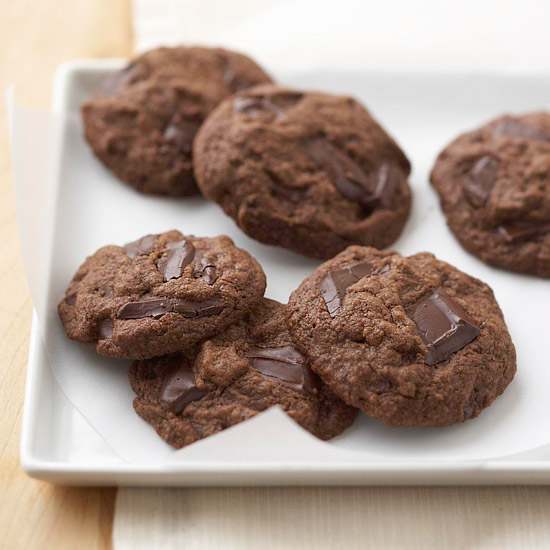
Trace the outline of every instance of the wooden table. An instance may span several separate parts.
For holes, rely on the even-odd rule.
[[[10,82],[16,83],[17,100],[27,106],[49,108],[53,74],[58,65],[66,59],[85,57],[125,57],[131,54],[130,0],[8,0],[0,3],[0,89],[2,93],[0,113],[0,256],[3,262],[0,271],[0,356],[2,376],[0,380],[0,529],[0,548],[13,549],[105,548],[109,546],[116,489],[83,489],[58,487],[31,479],[24,474],[19,464],[18,452],[32,305],[24,274],[17,232],[3,91]]]
[[[199,507],[206,519],[193,523],[203,540],[220,529],[220,517],[210,518],[208,511],[229,516],[232,510],[242,510],[238,527],[243,540],[250,536],[247,523],[251,515],[273,535],[272,541],[283,540],[290,527],[285,518],[291,501],[303,499],[302,517],[312,532],[321,528],[320,521],[340,518],[329,529],[340,532],[340,546],[349,548],[388,547],[388,532],[402,533],[410,548],[440,548],[442,542],[453,548],[487,548],[522,547],[537,548],[550,547],[547,536],[550,505],[550,488],[453,489],[409,488],[303,489],[196,489],[179,493],[187,499],[186,510]],[[83,489],[58,487],[28,478],[19,467],[18,451],[32,304],[25,279],[18,241],[8,147],[5,109],[0,107],[0,258],[0,360],[2,364],[0,385],[0,549],[101,549],[110,547],[116,489]],[[18,101],[29,106],[49,108],[53,72],[63,60],[81,57],[123,57],[131,54],[130,0],[6,0],[0,3],[0,91],[13,81],[16,85]],[[328,519],[318,515],[317,509],[332,510]],[[248,502],[254,509],[244,509]]]

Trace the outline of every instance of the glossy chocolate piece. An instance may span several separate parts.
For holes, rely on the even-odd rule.
[[[210,285],[214,284],[217,279],[217,273],[215,265],[208,261],[200,252],[196,251],[195,256],[194,266],[195,270],[195,278],[202,278],[206,283]]]
[[[230,66],[226,66],[224,71],[223,78],[224,83],[231,89],[233,93],[234,93],[247,88],[251,85],[250,81],[246,79],[241,75],[237,74]]]
[[[158,261],[157,266],[158,270],[163,276],[163,280],[166,282],[172,279],[180,278],[183,272],[184,268],[192,262],[195,254],[195,249],[192,243],[184,239],[176,242],[171,242],[166,245],[167,250]]]
[[[308,395],[313,395],[320,390],[320,382],[317,376],[313,373],[305,362],[304,357],[293,346],[287,346],[283,347],[267,349],[255,348],[248,351],[246,355],[250,360],[252,367],[263,375],[277,381],[293,390],[302,392]]]
[[[453,353],[461,349],[477,337],[480,332],[474,321],[446,292],[444,288],[440,287],[427,293],[419,300],[406,309],[407,314],[415,323],[422,339],[428,349],[428,353],[425,359],[426,364],[433,365],[445,360]]]
[[[281,93],[273,95],[242,97],[237,97],[232,104],[235,111],[256,118],[260,117],[272,120],[283,117],[286,113],[289,107],[295,104],[302,99],[303,94],[296,92],[290,92],[286,93]]]
[[[141,300],[127,303],[120,307],[117,315],[119,319],[139,319],[147,317],[152,317],[157,319],[168,313],[174,312],[182,315],[187,318],[200,318],[219,314],[223,309],[223,302],[222,298],[218,296],[199,302],[192,301],[176,298],[145,296]]]
[[[71,306],[75,305],[77,297],[77,293],[75,292],[73,292],[65,297],[64,300],[67,305]]]
[[[99,322],[97,329],[97,339],[99,340],[110,339],[112,336],[114,328],[113,322],[110,318],[106,318]]]
[[[160,392],[159,401],[160,405],[166,410],[176,414],[180,414],[188,403],[201,399],[207,392],[196,385],[195,377],[191,366],[189,362],[183,355],[180,354],[170,359],[169,367],[165,372]]]
[[[359,262],[331,271],[325,275],[319,286],[331,317],[335,317],[342,312],[343,304],[347,288],[355,283],[364,277],[372,274],[374,269],[373,265],[366,261],[364,262]]]
[[[171,121],[165,128],[163,134],[164,139],[176,146],[181,151],[185,153],[191,153],[193,140],[200,124],[184,120],[180,120],[177,122]]]
[[[469,203],[476,208],[483,207],[486,203],[494,186],[500,165],[500,161],[496,158],[489,155],[485,155],[477,160],[472,167],[464,176],[461,181],[464,194]]]
[[[369,213],[376,209],[389,207],[394,194],[398,186],[399,176],[396,168],[386,164],[381,165],[376,171],[373,182],[373,176],[368,176],[360,165],[355,162],[352,158],[335,147],[326,138],[318,138],[309,141],[306,146],[307,152],[317,165],[324,169],[335,187],[344,197],[359,204]]]
[[[510,244],[531,241],[550,233],[550,223],[548,224],[544,224],[529,226],[520,226],[512,224],[504,224],[498,227],[498,233],[505,242]]]
[[[395,166],[384,164],[379,167],[376,176],[376,184],[374,190],[371,194],[365,194],[360,202],[363,207],[369,212],[377,209],[390,208],[393,197],[400,184],[401,174]]]
[[[526,125],[516,120],[510,119],[502,119],[497,122],[493,128],[493,135],[496,137],[521,138],[536,141],[550,142],[550,134],[543,131],[535,127]]]
[[[126,254],[129,258],[134,259],[140,255],[148,255],[154,250],[156,241],[158,235],[149,235],[145,236],[138,240],[133,242],[127,243],[124,247]]]

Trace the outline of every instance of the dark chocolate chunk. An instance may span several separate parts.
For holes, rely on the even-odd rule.
[[[136,64],[131,62],[127,67],[114,73],[103,80],[100,87],[100,91],[103,95],[108,96],[115,94],[123,84],[130,83],[134,75]]]
[[[364,277],[373,273],[374,266],[368,262],[358,262],[329,272],[324,277],[319,286],[331,317],[335,317],[341,313],[343,303],[347,288],[349,287]]]
[[[190,364],[184,356],[180,354],[171,358],[168,370],[166,370],[163,379],[159,399],[159,403],[164,409],[176,414],[180,414],[188,403],[202,398],[207,392],[197,386],[194,374]]]
[[[192,262],[194,257],[195,251],[194,245],[185,239],[180,241],[168,243],[166,247],[168,249],[166,253],[164,253],[158,261],[157,266],[159,271],[163,276],[165,282],[170,280],[179,278],[182,275],[184,268]]]
[[[379,168],[376,174],[376,184],[374,190],[371,194],[365,194],[359,201],[363,208],[370,212],[377,209],[388,208],[390,207],[395,192],[398,188],[401,174],[395,166],[386,164],[382,164]]]
[[[199,126],[199,123],[183,120],[176,121],[172,120],[164,129],[163,137],[168,141],[172,143],[181,151],[185,153],[190,153],[192,149],[193,140]]]
[[[370,195],[370,183],[369,179],[361,167],[347,155],[332,145],[327,139],[322,138],[318,138],[309,141],[306,146],[307,152],[316,164],[327,172],[329,178],[338,191],[345,197],[356,202],[361,203],[365,195]]]
[[[254,118],[262,117],[271,120],[283,117],[288,109],[302,99],[303,95],[300,93],[290,92],[271,95],[248,97],[238,97],[234,100],[233,107],[235,111],[248,115]]]
[[[487,155],[480,158],[474,163],[472,167],[463,177],[461,181],[463,191],[468,202],[475,208],[479,208],[485,205],[492,191],[500,165],[500,161],[493,156]]]
[[[99,322],[97,329],[98,340],[110,339],[112,336],[114,328],[113,322],[110,318],[106,318]]]
[[[223,81],[234,93],[247,88],[251,85],[250,81],[242,76],[236,73],[230,66],[226,66],[223,76]]]
[[[129,258],[133,259],[140,255],[147,255],[151,253],[154,249],[156,241],[158,235],[147,235],[138,240],[133,242],[127,243],[124,247],[126,254]]]
[[[212,285],[217,279],[217,273],[215,265],[207,260],[201,253],[197,251],[195,255],[195,261],[194,263],[196,271],[195,274],[195,278],[202,278],[207,284]]]
[[[543,131],[535,127],[526,125],[516,120],[510,119],[502,119],[497,122],[493,128],[493,134],[495,137],[522,138],[535,141],[539,141],[550,142],[550,134]]]
[[[420,300],[406,308],[407,315],[414,321],[424,343],[428,349],[428,353],[425,359],[426,364],[433,365],[445,360],[453,353],[461,349],[477,337],[480,332],[473,319],[449,296],[443,288],[439,287],[423,296]]]
[[[266,349],[257,348],[249,350],[246,354],[250,361],[253,368],[268,378],[274,379],[286,386],[296,391],[300,391],[308,395],[313,395],[320,390],[320,382],[317,376],[313,373],[305,362],[304,357],[292,346],[285,347]]]
[[[77,296],[77,294],[78,293],[74,292],[65,297],[64,300],[67,305],[71,306],[75,305]]]
[[[513,243],[526,242],[534,240],[549,233],[550,233],[550,224],[544,224],[528,226],[524,225],[504,224],[498,227],[498,233],[506,243]]]
[[[302,188],[288,187],[283,179],[273,170],[266,168],[265,173],[271,180],[272,184],[270,192],[273,197],[293,203],[302,203],[304,200],[307,192],[307,188]]]
[[[187,318],[200,318],[219,314],[223,309],[223,302],[222,298],[218,296],[199,302],[192,301],[176,298],[145,296],[141,300],[124,304],[118,311],[118,317],[125,320],[132,319],[138,319],[146,317],[152,317],[157,319],[168,313],[172,312],[181,314]]]
[[[347,155],[335,147],[326,138],[316,138],[307,143],[306,148],[309,155],[318,166],[325,170],[336,189],[345,197],[359,204],[369,213],[376,209],[389,207],[393,196],[398,186],[400,175],[397,168],[386,164],[381,165],[376,171],[374,175],[368,176],[360,165]]]

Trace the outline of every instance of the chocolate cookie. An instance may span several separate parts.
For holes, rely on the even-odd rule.
[[[407,180],[411,165],[397,145],[358,102],[351,98],[318,93],[304,92],[266,85],[252,88],[224,101],[212,112],[198,133],[194,145],[195,174],[202,193],[220,205],[227,214],[234,218],[243,231],[259,241],[288,248],[312,257],[329,258],[351,244],[369,244],[380,248],[391,244],[399,235],[407,218],[410,206],[410,193]]]
[[[82,108],[86,138],[101,161],[121,179],[143,192],[170,195],[190,195],[198,193],[192,171],[192,144],[195,133],[207,114],[224,98],[251,85],[270,82],[270,77],[248,57],[226,50],[195,47],[178,47],[153,50],[143,54],[125,68],[106,79],[93,96]]]
[[[358,410],[345,404],[332,393],[309,368],[304,358],[293,345],[285,323],[285,306],[274,301],[265,299],[255,310],[222,334],[201,344],[195,349],[187,352],[133,363],[129,373],[132,388],[137,395],[134,404],[135,411],[154,427],[160,436],[173,446],[179,448],[211,435],[245,420],[276,404],[303,427],[321,439],[329,439],[339,434],[352,424]]]
[[[134,359],[144,359],[179,351],[219,332],[240,319],[261,300],[266,286],[265,276],[260,266],[248,253],[235,247],[230,237],[203,238],[183,236],[179,231],[171,231],[160,235],[150,235],[124,246],[105,246],[87,259],[74,276],[58,309],[68,337],[74,340],[95,345],[98,352],[102,355]]]
[[[432,171],[431,180],[438,193],[450,228],[464,248],[487,263],[514,271],[550,278],[550,114],[541,112],[519,116],[503,116],[472,132],[460,136],[441,152]]]
[[[490,288],[484,283],[465,274],[427,253],[404,257],[393,251],[381,251],[368,247],[352,247],[318,267],[291,296],[288,307],[288,324],[296,347],[309,358],[311,367],[336,394],[348,403],[391,426],[446,426],[475,417],[501,394],[513,378],[516,370],[515,350],[499,307]]]

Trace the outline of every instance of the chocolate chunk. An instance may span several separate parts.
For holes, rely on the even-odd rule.
[[[485,205],[492,191],[500,165],[500,161],[494,157],[487,155],[478,159],[472,167],[464,176],[461,181],[463,191],[468,202],[475,208],[479,208]]]
[[[197,251],[195,255],[195,278],[202,278],[207,284],[212,285],[217,279],[217,274],[215,265],[207,260],[201,253]]]
[[[284,116],[289,108],[294,105],[302,99],[303,94],[292,92],[282,93],[267,96],[238,97],[234,100],[233,107],[236,112],[242,113],[250,116],[253,118],[265,118],[269,120],[273,120]]]
[[[194,246],[185,239],[177,242],[171,242],[166,245],[167,251],[158,261],[157,266],[159,271],[163,276],[165,282],[170,280],[180,278],[185,267],[193,261],[195,250]]]
[[[513,243],[526,242],[534,240],[549,233],[550,233],[550,224],[543,224],[530,226],[509,224],[504,224],[498,227],[498,233],[506,243]]]
[[[223,300],[219,296],[199,302],[175,298],[146,296],[139,301],[127,303],[120,307],[117,314],[119,318],[124,320],[151,317],[157,319],[168,313],[172,312],[181,314],[187,318],[200,318],[219,314],[223,309]]]
[[[110,339],[112,336],[114,328],[113,322],[110,318],[106,318],[99,322],[97,329],[97,335],[98,340]]]
[[[366,210],[370,212],[377,209],[388,208],[391,206],[392,199],[399,186],[401,175],[396,167],[388,164],[382,164],[379,168],[376,174],[376,184],[374,190],[371,194],[365,194],[359,202]]]
[[[172,358],[170,362],[169,369],[165,371],[160,393],[159,402],[164,409],[175,414],[180,414],[188,403],[202,398],[207,392],[196,385],[195,377],[190,364],[184,356],[180,354]]]
[[[307,152],[317,165],[326,171],[331,181],[338,191],[345,197],[356,202],[361,203],[365,195],[370,194],[370,182],[364,171],[355,161],[332,145],[329,141],[323,138],[318,138],[309,141],[306,146]]]
[[[249,80],[238,74],[229,66],[226,66],[223,76],[223,81],[234,93],[244,89],[250,87],[251,84]]]
[[[64,300],[67,305],[71,306],[75,305],[77,296],[77,294],[78,293],[74,292],[65,297]]]
[[[123,84],[130,83],[134,75],[136,64],[131,62],[128,66],[123,69],[118,71],[104,79],[100,87],[100,91],[103,95],[108,96],[115,94]]]
[[[376,172],[374,182],[365,172],[362,167],[347,155],[335,147],[326,138],[316,138],[306,143],[306,150],[315,163],[326,171],[331,181],[341,195],[359,204],[369,213],[376,209],[389,207],[392,198],[398,186],[399,174],[398,169],[387,164],[381,165]]]
[[[522,138],[535,141],[550,142],[550,134],[543,131],[535,127],[528,126],[516,120],[510,119],[502,119],[497,122],[493,128],[493,134],[495,137]]]
[[[183,120],[179,120],[178,122],[172,121],[168,123],[164,130],[163,136],[167,141],[172,143],[181,151],[185,153],[191,153],[192,149],[193,140],[200,124],[195,122]]]
[[[349,287],[364,277],[373,274],[374,266],[368,262],[358,262],[329,272],[323,279],[319,286],[331,317],[335,317],[341,313],[343,303],[347,288]]]
[[[280,347],[282,348],[263,349],[257,348],[249,350],[246,355],[251,361],[253,368],[268,378],[274,379],[286,386],[296,391],[300,391],[308,395],[313,395],[320,390],[320,382],[318,378],[310,369],[305,362],[304,357],[292,346]]]
[[[426,295],[406,309],[407,314],[415,323],[422,339],[428,349],[428,353],[425,359],[426,364],[433,365],[446,359],[453,353],[461,349],[479,335],[480,331],[475,322],[446,292],[443,288],[439,287]]]
[[[154,249],[156,241],[158,235],[147,235],[138,240],[133,242],[127,243],[124,247],[126,254],[129,258],[134,259],[140,255],[147,255],[151,253]]]
[[[294,188],[288,187],[283,179],[272,169],[266,168],[264,173],[268,176],[272,183],[270,191],[271,195],[276,198],[285,200],[292,203],[300,203],[304,201],[307,189],[303,188]]]

